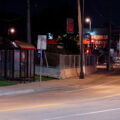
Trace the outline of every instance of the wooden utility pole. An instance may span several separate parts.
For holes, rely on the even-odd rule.
[[[84,71],[83,71],[83,55],[84,54],[83,51],[85,51],[83,50],[83,37],[84,37],[84,33],[83,32],[84,32],[84,0],[82,2],[83,2],[83,9],[82,9],[82,15],[81,14],[80,0],[77,1],[78,4],[78,28],[79,28],[79,40],[80,40],[80,67],[81,67],[81,72],[80,72],[80,79],[84,79]],[[82,17],[81,17],[82,16]]]
[[[112,28],[112,1],[110,1],[109,4],[109,12],[110,10],[109,15],[109,25],[108,30],[109,28],[108,33],[108,40],[107,53],[108,51],[107,56],[107,70],[108,70],[112,69],[109,67],[111,66],[110,55],[111,42]]]

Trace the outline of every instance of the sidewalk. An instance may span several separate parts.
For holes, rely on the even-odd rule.
[[[98,82],[98,80],[102,80],[100,79],[106,76],[111,74],[111,72],[102,72],[104,71],[100,72],[86,76],[85,79],[73,78],[61,80],[57,80],[43,81],[41,85],[40,86],[40,82],[34,82],[30,83],[20,84],[15,85],[6,87],[0,87],[0,97],[2,96],[13,95],[22,94],[31,93],[38,92],[47,91],[59,89],[63,89],[67,87],[73,87],[77,85],[78,85],[82,88],[86,87],[86,85],[93,83]]]

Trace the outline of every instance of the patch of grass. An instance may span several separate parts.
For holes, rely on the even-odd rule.
[[[15,85],[17,83],[12,81],[11,81],[1,78],[0,79],[0,87],[4,86],[8,86]]]
[[[46,77],[42,76],[42,81],[47,81],[55,79],[55,78],[50,77]],[[40,76],[35,76],[35,81],[39,81],[40,80]]]

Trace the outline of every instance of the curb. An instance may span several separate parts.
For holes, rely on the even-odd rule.
[[[58,87],[60,86],[56,87],[44,88],[42,88],[31,89],[21,90],[13,91],[0,93],[0,97],[4,96],[17,95],[30,93],[41,92],[43,91],[54,90],[58,88],[64,88],[62,87]]]

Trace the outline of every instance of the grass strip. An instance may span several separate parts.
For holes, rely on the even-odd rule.
[[[56,79],[51,77],[46,77],[42,76],[42,81],[46,81],[53,80]],[[35,81],[39,81],[40,80],[40,76],[35,76]]]
[[[2,78],[0,78],[0,87],[5,86],[9,86],[17,84],[15,83],[17,82],[7,80]]]

